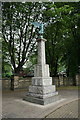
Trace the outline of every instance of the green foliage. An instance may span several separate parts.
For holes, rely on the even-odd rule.
[[[4,64],[4,68],[3,72],[2,77],[11,77],[12,73],[12,71],[11,66],[7,63]]]
[[[36,47],[36,40],[37,34],[35,30],[33,25],[31,25],[31,22],[38,21],[42,19],[42,17],[40,17],[40,14],[42,10],[41,9],[42,5],[36,2],[33,3],[29,2],[28,2],[24,4],[25,3],[21,3],[15,2],[17,3],[11,2],[13,3],[9,2],[9,3],[4,2],[2,5],[2,17],[3,15],[2,22],[2,27],[3,41],[3,45],[5,54],[3,56],[7,54],[8,56],[7,60],[8,60],[11,65],[12,69],[13,69],[14,73],[18,73],[22,68],[25,63],[29,58],[35,51]],[[6,48],[5,46],[6,43]]]
[[[36,57],[37,55],[35,54],[36,48],[36,42],[35,38],[37,38],[37,34],[33,27],[30,23],[35,21],[39,21],[47,23],[45,29],[44,34],[44,38],[48,39],[47,40],[46,45],[46,56],[47,62],[50,66],[50,74],[56,76],[58,72],[65,71],[66,71],[67,75],[68,76],[72,76],[74,77],[78,71],[78,66],[80,66],[80,57],[79,53],[80,49],[80,12],[79,8],[80,6],[80,2],[76,3],[70,3],[66,2],[62,3],[54,3],[54,4],[50,2],[49,3],[27,2],[25,4],[21,3],[12,3],[8,2],[10,3],[3,3],[2,11],[3,13],[3,25],[2,23],[3,29],[2,29],[4,41],[3,42],[3,63],[5,67],[5,62],[9,63],[9,64],[14,71],[20,71],[25,64],[26,64],[28,70],[32,70],[33,66],[36,62]]]
[[[57,72],[63,70],[65,71],[66,70],[68,76],[72,76],[74,77],[78,71],[78,67],[80,64],[80,57],[79,53],[80,49],[80,39],[79,41],[80,24],[79,25],[80,16],[79,5],[80,3],[61,3],[55,3],[55,5],[54,5],[46,11],[44,13],[45,18],[49,21],[48,25],[45,30],[45,35],[44,35],[47,40],[46,45],[46,51],[47,59],[47,63],[49,63],[50,67],[51,75],[57,75]]]
[[[25,72],[26,70],[26,73],[30,71],[34,71],[34,65],[37,64],[37,54],[36,53],[31,56],[30,57],[28,61],[26,62],[24,66],[26,67],[22,69],[24,69]]]

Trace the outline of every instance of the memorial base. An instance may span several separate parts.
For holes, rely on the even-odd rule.
[[[57,101],[60,100],[60,95],[55,95],[57,96],[53,96],[48,98],[43,99],[37,98],[30,96],[26,96],[23,100],[33,103],[39,104],[42,105],[46,105]]]
[[[27,95],[23,100],[33,103],[39,104],[42,105],[46,105],[60,100],[61,98],[61,96],[56,94],[55,92],[56,95],[50,97],[44,98],[38,98],[33,96]]]

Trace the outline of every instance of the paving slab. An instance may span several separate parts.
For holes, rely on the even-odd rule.
[[[46,105],[40,105],[32,103],[25,101],[23,101],[23,99],[25,96],[27,92],[26,90],[22,90],[18,91],[3,91],[2,108],[2,112],[3,118],[45,118],[46,116],[49,117],[53,117],[54,115],[54,114],[50,114],[53,112],[63,106],[64,106],[65,109],[65,105],[71,103],[69,102],[74,102],[75,104],[75,100],[78,100],[78,90],[61,90],[57,91],[60,93],[58,94],[62,96],[62,99],[56,102]],[[77,115],[73,116],[76,118]],[[55,117],[57,115],[55,112]],[[72,105],[74,105],[73,103]]]

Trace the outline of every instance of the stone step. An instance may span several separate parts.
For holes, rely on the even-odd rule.
[[[47,98],[41,99],[34,97],[30,96],[26,96],[23,100],[34,103],[42,105],[46,105],[51,103],[54,102],[58,101],[62,98],[61,97],[60,95],[54,95],[56,96],[52,96]]]
[[[29,86],[29,92],[32,93],[41,94],[42,95],[51,93],[55,92],[55,85],[51,85],[49,86]]]
[[[31,96],[42,99],[50,97],[57,95],[58,95],[58,94],[57,90],[56,92],[49,93],[47,94],[42,94],[32,93],[28,92],[30,93],[27,93],[27,95]]]
[[[48,85],[52,85],[52,77],[33,77],[32,80],[32,85],[41,85],[39,86],[45,85],[43,86]]]

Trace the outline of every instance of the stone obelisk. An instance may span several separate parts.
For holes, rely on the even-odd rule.
[[[56,92],[56,88],[55,85],[52,85],[52,77],[50,77],[49,70],[49,66],[50,65],[46,64],[45,53],[45,41],[46,41],[43,37],[39,37],[37,40],[38,46],[38,63],[35,65],[34,70],[34,77],[32,79],[32,84],[33,85],[29,86],[29,92],[28,92],[26,97],[24,99],[30,102],[31,102],[44,105],[47,104],[51,103],[52,102],[57,101],[59,99],[58,92]]]

